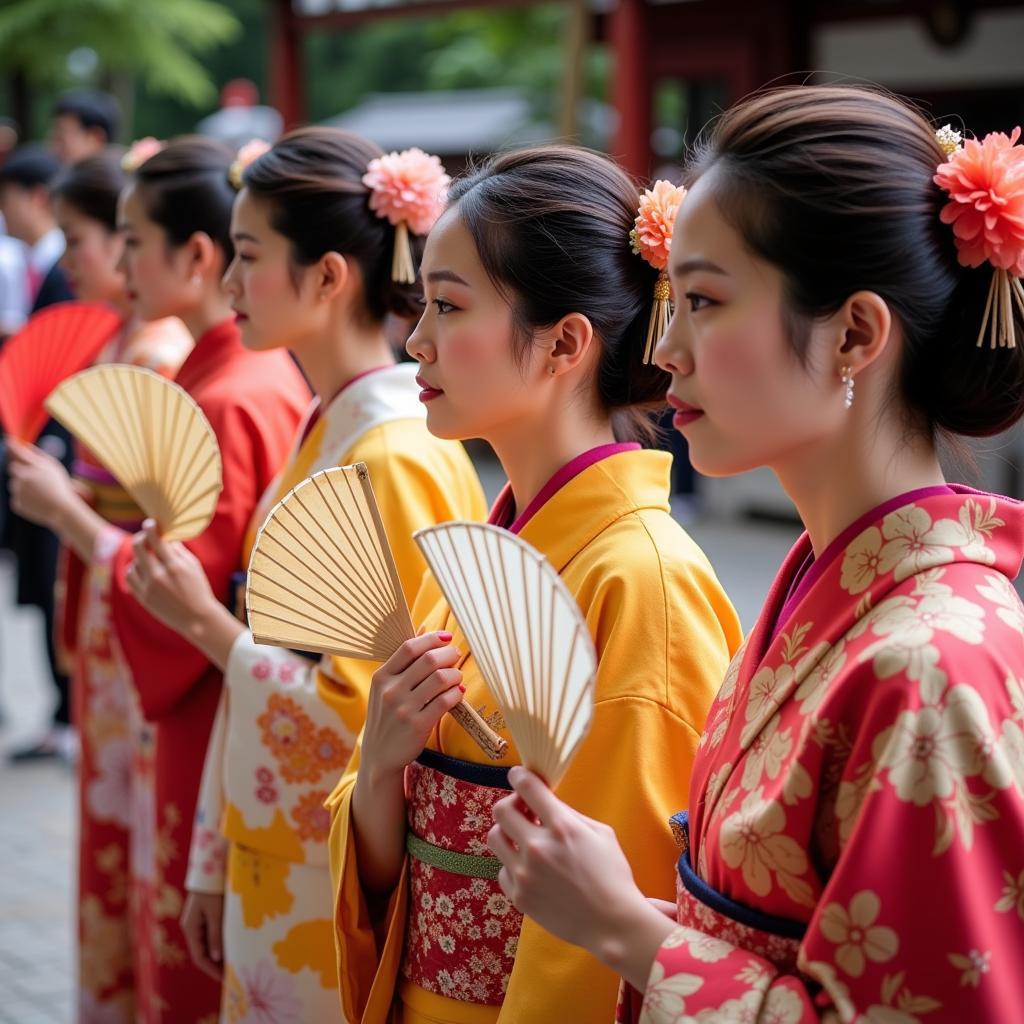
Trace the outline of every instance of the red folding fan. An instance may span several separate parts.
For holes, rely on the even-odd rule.
[[[35,314],[23,328],[9,339],[0,350],[0,423],[5,433],[27,442],[34,442],[50,417],[42,404],[56,386],[70,376],[90,365],[120,325],[120,316],[102,304],[71,301],[54,305]]]

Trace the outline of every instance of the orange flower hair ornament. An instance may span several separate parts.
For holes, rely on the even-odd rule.
[[[1014,307],[1024,321],[1024,217],[1024,146],[1018,145],[1022,128],[1016,127],[1011,134],[991,133],[982,140],[968,140],[960,147],[947,147],[950,135],[957,136],[948,126],[936,134],[939,142],[947,152],[948,160],[939,166],[934,180],[951,198],[941,211],[942,222],[952,225],[960,264],[967,267],[979,267],[985,262],[993,267],[993,275],[977,343],[981,347],[987,333],[991,347],[1015,347]]]
[[[639,210],[630,237],[632,251],[646,260],[651,266],[660,271],[654,290],[654,300],[643,358],[645,365],[652,362],[655,345],[666,331],[672,313],[671,294],[667,271],[674,224],[680,205],[686,194],[686,189],[665,180],[658,180],[651,189],[645,191],[640,200]]]
[[[254,138],[240,148],[237,153],[236,158],[230,166],[228,173],[228,181],[236,191],[240,191],[243,184],[243,176],[246,169],[256,160],[270,150],[271,144],[262,139]]]
[[[151,136],[148,136],[135,141],[123,155],[120,162],[121,168],[127,173],[134,173],[149,159],[165,148],[165,143]]]
[[[392,280],[408,284],[414,283],[416,278],[409,234],[426,235],[443,211],[450,178],[445,172],[440,159],[417,148],[413,148],[400,152],[393,152],[371,161],[362,181],[370,190],[369,206],[379,217],[387,219],[395,228],[395,245],[392,266]]]

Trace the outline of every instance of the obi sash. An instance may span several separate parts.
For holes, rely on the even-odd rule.
[[[129,532],[133,532],[138,529],[144,518],[144,513],[127,492],[109,472],[87,459],[79,458],[73,463],[72,474],[75,479],[89,488],[92,494],[94,509],[105,521]]]
[[[669,821],[681,852],[677,864],[677,922],[690,927],[756,954],[774,963],[782,973],[795,973],[799,943],[806,932],[806,923],[767,914],[733,900],[714,889],[695,872],[690,859],[688,812],[684,811],[672,817]]]
[[[426,750],[407,768],[406,783],[408,814],[407,850],[409,854],[409,907],[401,972],[405,979],[427,991],[459,1001],[494,1006],[502,1004],[516,954],[522,918],[501,890],[496,879],[501,865],[485,844],[492,822],[492,806],[511,791],[506,768],[476,764]]]

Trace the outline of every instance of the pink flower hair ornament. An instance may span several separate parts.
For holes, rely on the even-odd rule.
[[[166,144],[150,135],[132,143],[121,159],[120,166],[127,173],[134,173],[149,159],[164,149]]]
[[[979,141],[970,139],[955,149],[945,147],[942,134],[951,131],[947,125],[936,136],[949,157],[938,168],[933,180],[950,198],[941,211],[941,221],[952,226],[960,264],[973,269],[987,263],[994,269],[977,344],[981,346],[987,333],[991,347],[1015,347],[1014,310],[1024,319],[1024,225],[1024,146],[1018,145],[1022,129],[1017,126],[1009,136],[1000,132],[991,133]]]
[[[629,237],[633,253],[640,256],[654,268],[660,271],[654,290],[654,300],[643,357],[644,364],[652,363],[655,344],[665,333],[672,314],[671,293],[667,273],[674,223],[680,206],[686,195],[686,189],[665,180],[657,180],[651,189],[645,190],[640,200],[639,210]]]
[[[246,169],[254,162],[272,148],[271,144],[262,139],[254,138],[240,148],[228,171],[228,181],[236,191],[240,191],[243,185],[243,176]]]
[[[392,280],[410,284],[416,279],[409,234],[426,235],[443,212],[450,178],[445,172],[440,159],[417,148],[411,148],[400,152],[393,152],[371,161],[362,180],[370,192],[369,205],[371,210],[394,226],[396,232],[392,271]]]

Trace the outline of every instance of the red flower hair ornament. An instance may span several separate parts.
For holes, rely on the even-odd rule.
[[[977,344],[981,347],[987,335],[991,347],[1015,347],[1014,310],[1024,319],[1024,209],[1024,146],[1020,145],[1021,128],[1017,126],[1009,136],[1000,132],[990,133],[980,141],[970,139],[959,146],[959,135],[947,125],[935,135],[949,158],[938,169],[933,181],[950,197],[941,212],[942,222],[952,225],[960,264],[967,267],[978,267],[986,263],[994,269]]]
[[[686,195],[686,189],[665,180],[658,180],[641,197],[637,216],[630,234],[631,247],[634,254],[640,256],[660,273],[655,285],[653,305],[643,358],[645,364],[652,363],[655,345],[666,331],[672,313],[671,294],[667,273],[674,223],[680,206]]]

